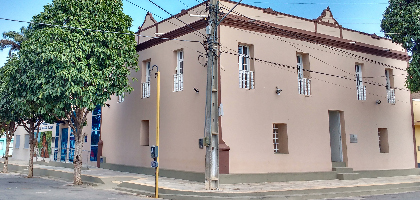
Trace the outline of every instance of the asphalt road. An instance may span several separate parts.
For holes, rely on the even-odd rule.
[[[51,200],[71,200],[78,199],[101,200],[117,200],[121,199],[128,200],[149,200],[151,199],[144,196],[138,196],[133,194],[125,193],[113,190],[109,190],[95,189],[95,187],[90,185],[75,186],[71,184],[71,182],[41,178],[26,178],[20,174],[12,173],[10,174],[0,174],[0,200],[32,200],[36,199]]]
[[[419,200],[420,198],[420,191],[416,191],[418,192],[412,192],[396,194],[379,195],[362,197],[353,197],[343,198],[327,199],[330,200]]]

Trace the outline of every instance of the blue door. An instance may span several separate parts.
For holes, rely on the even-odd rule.
[[[75,145],[75,140],[73,132],[73,129],[71,129],[70,138],[70,142],[69,157],[69,161],[72,162],[74,161],[74,157]]]
[[[67,151],[68,135],[68,128],[64,128],[62,129],[61,140],[61,161],[66,161]]]

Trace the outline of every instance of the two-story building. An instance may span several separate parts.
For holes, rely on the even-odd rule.
[[[416,166],[414,147],[410,97],[410,92],[403,88],[409,57],[402,47],[385,38],[344,28],[334,18],[330,8],[325,9],[317,19],[307,19],[240,3],[219,25],[219,56],[220,147],[220,172],[224,174],[250,174],[332,172],[332,166],[345,166],[357,171],[368,170],[410,169]],[[198,142],[204,135],[204,119],[206,76],[206,48],[205,43],[207,20],[196,15],[207,15],[206,4],[202,3],[160,22],[155,21],[151,13],[147,14],[137,36],[140,72],[131,74],[140,81],[133,83],[134,91],[123,99],[109,101],[110,107],[102,108],[101,138],[104,143],[103,154],[109,167],[123,165],[150,169],[150,146],[155,144],[156,118],[156,81],[154,75],[157,65],[161,75],[160,165],[163,170],[203,174],[205,169],[205,149],[200,149]],[[220,0],[220,10],[225,13],[236,4],[232,1]],[[155,36],[160,38],[143,37]]]
[[[218,26],[219,60],[219,131],[220,173],[240,176],[252,174],[271,176],[278,173],[325,174],[332,172],[332,167],[341,166],[351,168],[356,171],[410,169],[416,166],[410,97],[410,92],[403,88],[409,57],[402,47],[388,39],[342,27],[334,18],[331,9],[325,9],[317,19],[307,19],[240,3]],[[151,173],[150,146],[155,145],[156,119],[156,84],[155,73],[158,67],[161,75],[161,85],[159,165],[165,176],[204,181],[205,159],[205,149],[200,148],[199,139],[204,138],[204,126],[206,90],[206,33],[207,19],[199,16],[208,14],[205,2],[157,23],[151,12],[147,14],[136,38],[140,70],[131,74],[139,81],[132,83],[134,91],[122,97],[115,97],[108,102],[109,106],[97,110],[88,119],[86,146],[92,161],[96,159],[99,139],[103,141],[102,155],[106,160],[102,167]],[[226,13],[237,3],[227,0],[220,0],[221,15]]]

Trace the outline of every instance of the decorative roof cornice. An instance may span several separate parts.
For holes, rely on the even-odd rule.
[[[179,28],[171,31],[160,36],[159,35],[160,38],[157,38],[151,39],[142,43],[138,44],[136,48],[137,52],[144,50],[157,45],[165,42],[169,40],[177,38],[195,31],[201,29],[205,28],[207,25],[207,20],[203,19],[199,20]],[[162,38],[166,38],[164,39],[160,39]]]
[[[312,43],[318,44],[322,44],[339,48],[348,50],[370,54],[383,57],[392,58],[405,61],[409,61],[410,57],[406,52],[402,52],[394,50],[387,49],[380,47],[368,44],[353,41],[341,38],[313,32],[289,27],[267,22],[248,20],[247,18],[235,15],[228,15],[222,23],[222,25],[228,26],[236,28],[268,34],[285,37]]]
[[[159,22],[158,22],[152,18],[155,24],[152,25],[148,27],[143,28],[144,22],[143,25],[138,28],[138,32],[136,33],[139,33],[149,29],[153,27],[155,27],[162,23],[166,22],[174,18],[178,18],[186,14],[188,14],[188,12],[198,7],[207,3],[207,1],[205,1],[201,3],[188,9],[184,9],[179,13],[163,20]],[[150,15],[151,16],[152,16],[151,12]],[[148,12],[147,16],[149,14]]]

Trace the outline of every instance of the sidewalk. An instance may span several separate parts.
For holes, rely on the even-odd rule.
[[[410,176],[403,176],[376,178],[364,178],[356,180],[330,180],[308,181],[275,182],[267,183],[251,183],[229,184],[221,184],[219,190],[209,191],[204,189],[204,183],[163,177],[159,177],[159,193],[161,198],[180,199],[258,199],[262,198],[267,199],[315,199],[354,196],[358,196],[413,191],[420,191],[420,175],[412,175]],[[152,196],[154,195],[154,190],[155,180],[154,176],[124,172],[115,171],[99,168],[90,168],[87,170],[82,170],[82,180],[89,182],[97,183],[99,189],[113,189],[137,193]],[[34,176],[47,176],[72,180],[73,174],[73,169],[68,168],[34,164]],[[27,169],[27,162],[17,161],[10,161],[10,171],[16,171],[25,174]]]

